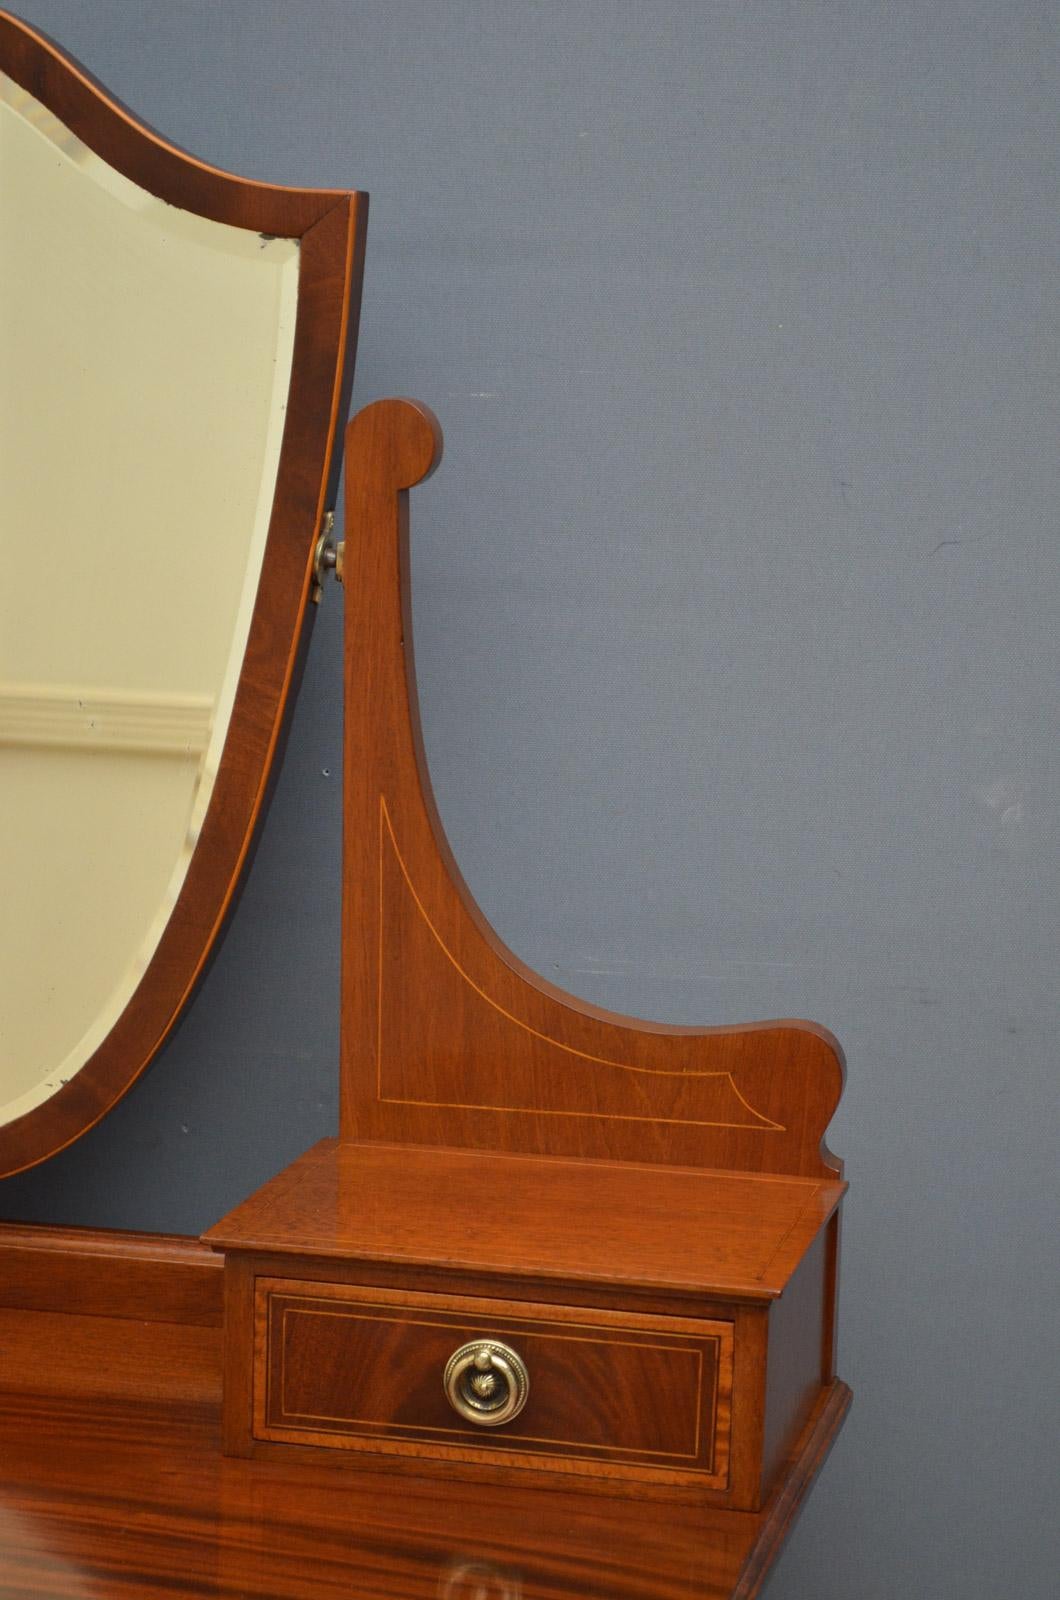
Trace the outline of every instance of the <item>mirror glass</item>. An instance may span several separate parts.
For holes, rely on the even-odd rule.
[[[10,78],[0,76],[0,1125],[31,1111],[73,1078],[113,1027],[151,960],[184,880],[215,782],[241,670],[272,508],[292,365],[300,243],[212,221],[162,201],[110,167]]]

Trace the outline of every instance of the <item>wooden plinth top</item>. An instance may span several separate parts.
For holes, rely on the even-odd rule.
[[[777,1490],[758,1514],[559,1491],[425,1477],[302,1462],[225,1460],[220,1454],[221,1312],[217,1260],[188,1241],[0,1226],[0,1342],[4,1362],[0,1412],[0,1600],[235,1600],[334,1600],[339,1594],[395,1600],[645,1600],[756,1600],[842,1422],[851,1398],[844,1384],[834,1384],[792,1448]]]
[[[0,1447],[5,1469],[0,1495],[0,1600],[67,1600],[127,1596],[140,1600],[279,1600],[335,1600],[335,1596],[385,1596],[392,1600],[691,1600],[755,1600],[842,1422],[850,1394],[839,1385],[807,1432],[782,1489],[760,1514],[738,1513],[537,1490],[413,1478],[316,1466],[223,1460],[219,1454],[215,1413],[184,1405],[145,1407],[118,1401],[68,1402],[17,1393],[0,1395]]]
[[[601,1284],[763,1301],[777,1298],[846,1190],[843,1182],[686,1169],[323,1140],[204,1235],[214,1248],[410,1265],[455,1271],[499,1272],[582,1285]]]

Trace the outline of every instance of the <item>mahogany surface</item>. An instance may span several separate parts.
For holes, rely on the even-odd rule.
[[[667,1026],[614,1015],[565,994],[526,968],[496,937],[473,902],[446,842],[434,803],[419,730],[409,590],[408,490],[432,472],[441,452],[438,424],[426,409],[410,401],[389,400],[370,405],[347,429],[346,681],[341,1133],[351,1139],[703,1166],[831,1179],[841,1168],[822,1143],[844,1083],[842,1056],[832,1036],[812,1023],[788,1022],[699,1029]]]
[[[408,491],[438,464],[441,440],[436,419],[413,401],[389,400],[362,410],[347,429],[346,663],[340,1139],[320,1143],[209,1231],[205,1241],[226,1252],[224,1449],[249,1459],[314,1459],[329,1451],[360,1467],[374,1454],[401,1470],[504,1487],[529,1474],[558,1487],[563,1475],[595,1494],[612,1494],[619,1478],[639,1494],[757,1511],[782,1480],[795,1437],[836,1400],[832,1340],[835,1229],[830,1226],[846,1188],[822,1139],[843,1086],[842,1056],[825,1030],[797,1022],[699,1030],[643,1023],[582,1004],[539,979],[503,947],[473,903],[453,861],[432,799],[418,722],[409,590]],[[441,1384],[448,1355],[484,1337],[534,1348],[526,1410],[490,1434],[452,1411]],[[795,1313],[772,1315],[793,1283]],[[643,1334],[657,1336],[652,1373]]]
[[[203,1408],[83,1402],[71,1405],[3,1395],[0,1399],[0,1597],[4,1600],[191,1600],[335,1600],[340,1595],[382,1595],[397,1600],[672,1600],[751,1600],[758,1594],[833,1439],[842,1397],[809,1437],[796,1474],[764,1514],[702,1513],[536,1491],[492,1490],[406,1478],[399,1487],[384,1475],[349,1476],[328,1468],[225,1460],[218,1452],[216,1415]]]
[[[574,1476],[593,1493],[636,1479],[637,1492],[757,1509],[771,1491],[792,1441],[835,1378],[830,1337],[829,1237],[845,1184],[836,1181],[325,1140],[210,1229],[205,1240],[226,1252],[226,1450],[256,1458],[294,1447],[340,1450],[358,1467],[366,1452],[438,1462],[445,1474],[496,1478],[513,1467]],[[525,1344],[532,1377],[527,1430],[508,1423],[493,1435],[455,1420],[441,1394],[444,1363],[456,1346],[485,1336]],[[679,1359],[671,1353],[652,1377],[643,1368],[644,1330],[662,1350],[686,1345],[694,1327],[702,1335],[724,1329],[724,1348],[711,1357],[721,1376],[714,1413],[694,1382],[674,1381]],[[594,1350],[557,1336],[556,1321],[578,1322]],[[540,1458],[528,1464],[525,1431],[541,1443]],[[565,1413],[581,1418],[578,1438],[560,1423]],[[699,1429],[692,1453],[684,1446],[690,1424]],[[712,1466],[712,1437],[725,1466]],[[659,1431],[653,1446],[643,1429]]]
[[[0,1597],[4,1600],[213,1600],[333,1600],[340,1595],[381,1595],[397,1600],[747,1600],[757,1597],[842,1420],[848,1393],[838,1385],[801,1442],[782,1489],[759,1515],[584,1496],[366,1472],[353,1475],[312,1462],[245,1462],[221,1456],[217,1397],[204,1394],[200,1378],[172,1359],[172,1328],[155,1321],[130,1351],[124,1324],[110,1326],[112,1390],[101,1379],[94,1396],[35,1392],[28,1373],[0,1388]],[[68,1340],[85,1366],[84,1326],[107,1318],[72,1318]],[[157,1393],[138,1393],[129,1368],[151,1368],[157,1375]],[[23,1347],[31,1343],[39,1315],[22,1311]]]
[[[842,1054],[826,1030],[800,1021],[682,1029],[618,1016],[567,996],[525,968],[488,927],[464,886],[437,818],[419,732],[408,584],[407,491],[437,464],[441,435],[428,412],[408,401],[380,401],[349,427],[341,1143],[327,1140],[211,1231],[210,1244],[227,1249],[224,1353],[217,1262],[192,1242],[0,1229],[0,1597],[219,1596],[307,1600],[353,1593],[444,1599],[754,1600],[841,1425],[851,1397],[832,1372],[834,1265],[840,1165],[822,1143],[843,1086]],[[292,670],[342,382],[341,348],[352,336],[363,244],[364,196],[277,191],[217,174],[149,134],[31,31],[0,14],[0,37],[18,77],[114,165],[172,202],[304,242],[291,415],[270,542],[297,526],[300,540],[278,562],[275,604],[260,600],[229,744],[227,798],[211,807],[198,870],[159,951],[155,1010],[139,994],[75,1099],[66,1090],[48,1136],[54,1149],[101,1115],[162,1038],[208,950],[245,852]],[[572,1450],[688,1455],[688,1406],[643,1339],[664,1316],[670,1349],[713,1351],[706,1468],[728,1473],[731,1493],[755,1512],[613,1492],[597,1461],[592,1495],[529,1472],[464,1476],[460,1461],[381,1460],[350,1473],[308,1443],[278,1446],[262,1436],[287,1417],[267,1391],[253,1392],[256,1300],[259,1366],[292,1358],[292,1394],[347,1404],[342,1362],[371,1370],[369,1427],[403,1406],[411,1340],[462,1338],[459,1295],[500,1295],[489,1316],[542,1341],[542,1372],[556,1368],[549,1420],[577,1434]],[[450,1296],[435,1334],[422,1314],[341,1350],[321,1324],[303,1327],[289,1352],[262,1337],[270,1305],[352,1320],[351,1304],[426,1313],[427,1294]],[[562,1398],[572,1364],[561,1341],[592,1318],[624,1353],[605,1368],[618,1393]],[[408,1401],[425,1429],[442,1402],[424,1389]],[[664,1401],[657,1417],[638,1409],[640,1389],[657,1387]],[[16,1165],[49,1152],[23,1130]]]
[[[27,1310],[137,1319],[220,1328],[223,1320],[222,1261],[195,1239],[176,1236],[11,1223],[0,1225],[0,1311]]]
[[[732,1381],[733,1322],[641,1316],[477,1298],[442,1297],[259,1277],[256,1287],[256,1350],[266,1361],[265,1381],[256,1392],[255,1437],[401,1455],[418,1455],[527,1465],[634,1480],[685,1483],[724,1490],[728,1482]],[[485,1336],[514,1344],[533,1372],[529,1399],[517,1421],[502,1429],[480,1429],[452,1412],[439,1379],[454,1348]]]
[[[135,1081],[170,1030],[208,958],[234,893],[261,809],[302,642],[316,537],[338,473],[333,439],[352,375],[367,219],[367,196],[353,191],[284,189],[234,176],[199,162],[140,123],[51,42],[14,16],[0,11],[0,67],[119,172],[172,205],[235,226],[301,239],[298,302],[291,382],[271,522],[244,663],[219,772],[197,847],[165,932],[124,1014],[84,1067],[43,1105],[0,1129],[0,1176],[28,1167],[63,1148],[97,1122]]]
[[[832,1215],[847,1186],[839,1182],[640,1165],[513,1156],[496,1153],[364,1144],[322,1140],[204,1235],[214,1247],[477,1272],[501,1273],[586,1286],[611,1285],[630,1291],[648,1288],[679,1296],[717,1295],[766,1302],[780,1295],[800,1260]]]

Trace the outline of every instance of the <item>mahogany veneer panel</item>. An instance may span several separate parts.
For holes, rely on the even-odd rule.
[[[715,1168],[834,1179],[841,1167],[822,1142],[843,1086],[843,1057],[835,1038],[813,1023],[792,1020],[701,1029],[670,1026],[612,1014],[558,990],[506,949],[475,905],[449,848],[435,805],[419,725],[410,588],[409,493],[440,460],[440,428],[426,408],[404,400],[383,400],[360,411],[347,429],[345,593],[346,631],[340,1133],[348,1139]]]
[[[767,1301],[776,1298],[846,1192],[842,1182],[505,1155],[492,1153],[357,1144],[325,1139],[280,1174],[204,1235],[217,1248],[459,1269],[588,1283],[651,1287],[670,1292]]]
[[[164,1402],[216,1408],[221,1399],[222,1321],[222,1263],[198,1240],[176,1236],[0,1223],[0,1395],[33,1395],[75,1405],[103,1397],[139,1403]]]
[[[840,1182],[459,1151],[350,1144],[328,1139],[307,1153],[213,1228],[205,1239],[226,1251],[226,1450],[238,1456],[330,1448],[357,1465],[373,1450],[466,1477],[534,1466],[533,1476],[573,1474],[584,1488],[607,1493],[618,1462],[640,1492],[757,1509],[772,1490],[791,1441],[833,1381],[831,1228],[845,1186]],[[531,1360],[531,1399],[545,1397],[534,1455],[516,1418],[488,1438],[458,1422],[441,1395],[445,1360],[460,1344],[493,1335],[519,1346],[545,1323],[545,1386],[539,1394]],[[692,1390],[666,1371],[639,1374],[630,1346],[642,1345],[646,1328],[663,1348],[716,1332],[720,1323],[732,1330],[719,1359],[718,1411],[709,1426]],[[556,1337],[564,1319],[614,1330],[594,1347],[595,1386],[613,1397],[580,1416],[581,1431],[554,1432],[558,1416],[578,1413],[577,1394],[586,1370],[575,1343]],[[690,1409],[701,1417],[695,1457],[681,1461]],[[701,1453],[711,1430],[727,1467]],[[442,1331],[393,1327],[418,1317]],[[649,1445],[636,1432],[661,1428],[661,1439]],[[352,1322],[361,1313],[374,1320],[370,1332]]]
[[[20,1224],[0,1224],[0,1308],[53,1311],[188,1324],[221,1328],[223,1262],[196,1239],[179,1236]]]
[[[75,1403],[118,1394],[131,1402],[162,1401],[178,1392],[188,1404],[216,1406],[221,1398],[220,1369],[223,1337],[218,1329],[108,1317],[12,1311],[0,1307],[0,1393],[16,1391],[60,1398]]]
[[[650,1317],[448,1296],[416,1295],[259,1277],[256,1282],[255,1395],[254,1433],[257,1438],[442,1458],[511,1463],[629,1478],[727,1487],[734,1324]],[[442,1375],[451,1352],[470,1340],[492,1337],[516,1346],[532,1374],[527,1407],[513,1423],[486,1431],[457,1417],[443,1394]]]
[[[845,1385],[831,1384],[782,1464],[782,1486],[759,1514],[539,1489],[527,1495],[524,1477],[504,1486],[389,1470],[345,1473],[305,1448],[265,1462],[225,1459],[220,1452],[221,1350],[215,1319],[218,1262],[196,1241],[56,1229],[47,1273],[34,1269],[15,1310],[17,1250],[40,1262],[46,1229],[0,1227],[0,1600],[331,1600],[338,1594],[369,1594],[388,1600],[502,1600],[755,1600],[841,1425],[850,1399]],[[51,1303],[69,1289],[71,1305],[85,1304],[85,1260],[92,1258],[109,1296],[110,1316],[33,1310],[35,1296]]]
[[[627,1600],[756,1600],[842,1421],[849,1393],[839,1385],[803,1436],[781,1493],[758,1515],[500,1488],[371,1473],[352,1475],[315,1464],[228,1461],[219,1456],[217,1410],[103,1400],[73,1404],[0,1393],[0,1600],[290,1600],[335,1600],[336,1595],[374,1596],[384,1600]],[[783,1585],[769,1592],[782,1600]]]

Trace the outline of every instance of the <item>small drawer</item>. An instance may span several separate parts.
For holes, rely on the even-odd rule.
[[[264,1277],[255,1280],[254,1438],[386,1454],[511,1464],[547,1470],[726,1488],[728,1484],[733,1356],[733,1323],[373,1289],[357,1286]],[[445,1387],[447,1366],[455,1402],[465,1398],[470,1418],[460,1413]]]

